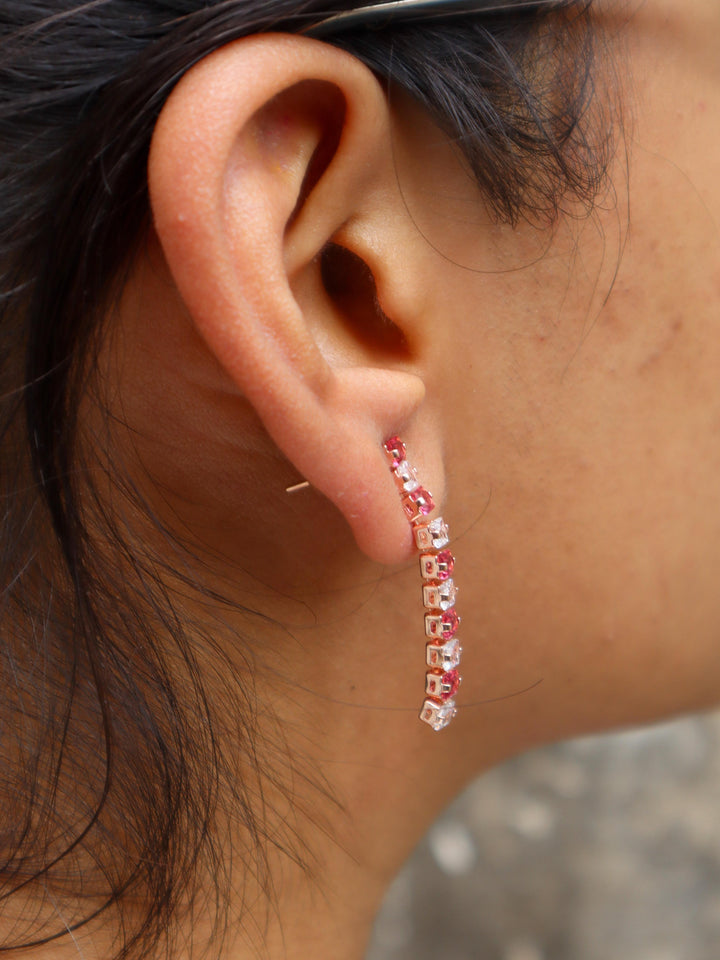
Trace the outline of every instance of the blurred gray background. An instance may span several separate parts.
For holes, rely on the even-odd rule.
[[[584,739],[539,750],[508,763],[477,780],[435,824],[389,892],[376,924],[367,960],[720,960],[720,713],[626,733]]]

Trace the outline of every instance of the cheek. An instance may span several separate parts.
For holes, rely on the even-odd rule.
[[[475,700],[487,699],[524,689],[540,678],[544,682],[532,692],[533,722],[529,736],[540,740],[708,705],[720,698],[720,589],[720,407],[716,379],[720,356],[710,336],[711,310],[683,312],[670,295],[643,292],[620,277],[607,306],[587,336],[581,321],[564,320],[551,334],[532,310],[517,320],[465,336],[466,354],[452,402],[463,412],[453,420],[452,449],[460,452],[451,466],[450,503],[454,506],[453,529],[467,531],[456,548],[469,578],[464,597],[465,670]]]

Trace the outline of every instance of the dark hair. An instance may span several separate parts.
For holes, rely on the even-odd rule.
[[[241,678],[203,627],[191,622],[167,584],[168,576],[186,592],[206,589],[183,573],[183,544],[155,521],[148,506],[105,456],[101,433],[92,440],[78,434],[78,414],[83,398],[99,388],[93,372],[102,345],[100,319],[122,287],[123,274],[141,242],[149,219],[145,165],[155,120],[175,82],[198,60],[227,41],[264,30],[293,30],[353,4],[310,0],[0,0],[0,439],[2,605],[0,609],[0,902],[19,917],[0,950],[47,942],[115,910],[116,957],[147,956],[168,943],[175,919],[193,904],[199,876],[215,875],[218,933],[222,932],[226,860],[220,853],[218,796],[230,784],[249,839],[241,865],[262,884],[270,845],[299,860],[310,855],[261,817],[255,799],[269,781],[284,790],[282,743],[263,742],[262,774],[258,763],[256,673],[251,642],[238,640],[249,665]],[[587,0],[556,11],[519,12],[355,31],[324,37],[358,56],[387,84],[407,89],[461,145],[492,212],[510,223],[522,218],[551,222],[569,205],[590,207],[605,178],[612,151],[611,130],[593,96],[594,35]],[[197,645],[214,654],[226,709],[209,705],[207,671],[198,667]],[[242,756],[242,774],[219,747],[221,717],[230,717]],[[139,543],[123,504],[139,508],[158,536]],[[55,909],[56,898],[64,902],[62,924]]]

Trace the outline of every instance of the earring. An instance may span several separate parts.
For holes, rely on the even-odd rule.
[[[396,435],[385,441],[383,446],[400,493],[402,509],[410,523],[415,543],[420,553],[420,561],[426,642],[426,661],[425,698],[419,715],[421,720],[437,731],[447,726],[457,713],[454,697],[462,680],[458,671],[462,649],[456,635],[460,621],[454,607],[457,591],[452,576],[455,565],[455,558],[447,547],[449,542],[448,528],[442,518],[427,519],[435,508],[432,496],[419,482],[416,469],[406,460],[406,446]]]

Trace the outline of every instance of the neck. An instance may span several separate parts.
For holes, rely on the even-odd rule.
[[[416,564],[393,572],[379,570],[361,558],[340,528],[332,535],[333,523],[325,518],[326,546],[335,559],[315,581],[323,584],[323,590],[284,591],[282,598],[268,596],[267,606],[276,615],[253,640],[253,663],[261,708],[254,747],[260,765],[242,774],[265,834],[260,857],[268,859],[257,879],[255,853],[235,855],[237,893],[230,912],[239,919],[238,935],[226,945],[225,960],[244,960],[260,956],[275,960],[361,960],[375,915],[389,882],[437,815],[470,777],[512,752],[519,729],[511,702],[488,718],[482,737],[469,735],[476,723],[457,721],[458,735],[449,730],[437,735],[417,720],[422,669],[415,643],[396,643],[394,624],[412,624],[418,616]],[[221,807],[227,810],[238,802],[231,783]],[[252,845],[246,836],[235,837],[234,850],[248,850]],[[395,646],[392,658],[382,655],[383,643]],[[368,637],[379,644],[369,657]],[[283,609],[282,624],[278,623],[278,607]]]

